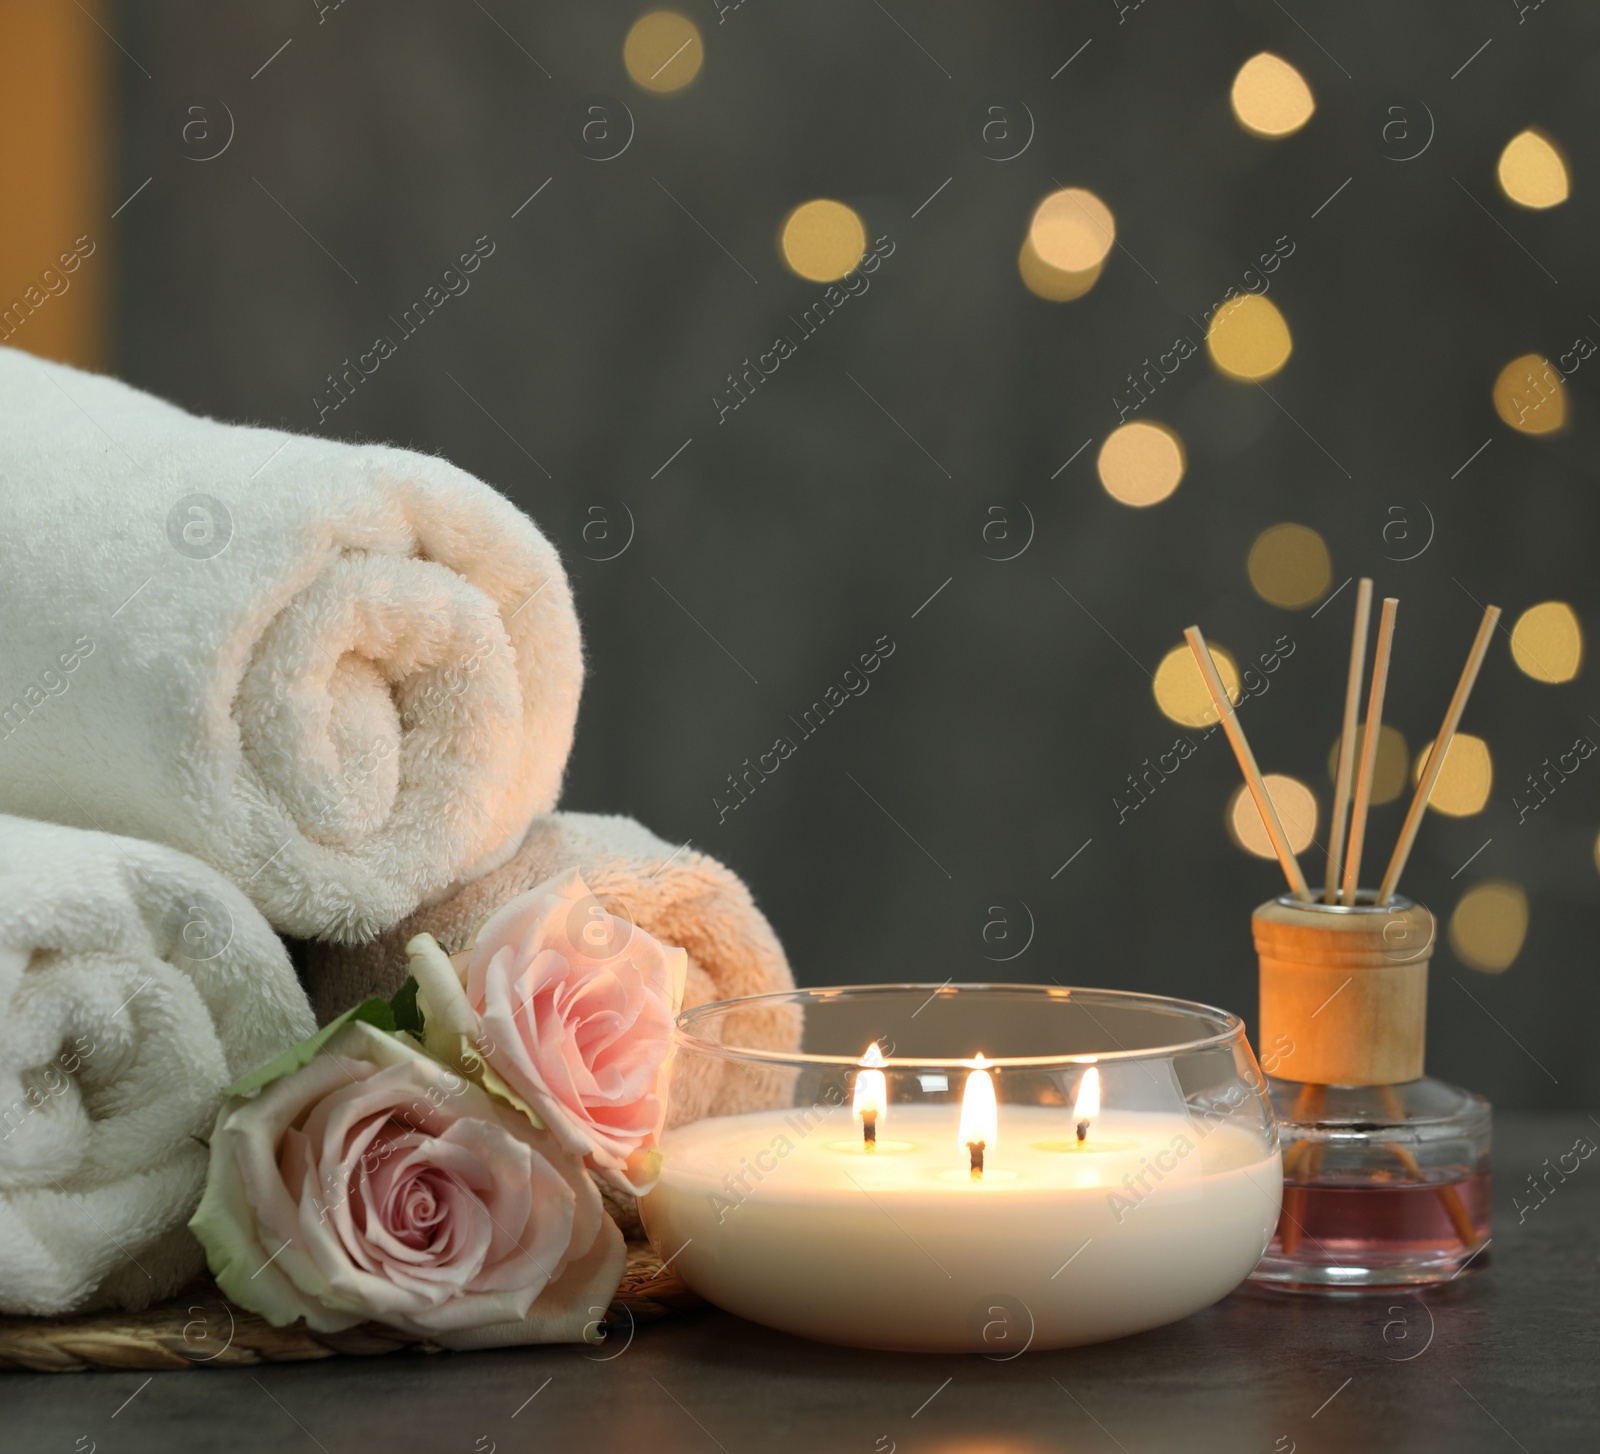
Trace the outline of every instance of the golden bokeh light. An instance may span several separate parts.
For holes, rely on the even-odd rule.
[[[1461,899],[1451,916],[1448,932],[1451,945],[1457,957],[1468,966],[1486,973],[1500,973],[1511,965],[1522,948],[1526,935],[1529,917],[1527,894],[1519,885],[1508,881],[1488,880],[1473,886]]]
[[[698,75],[704,60],[704,51],[699,29],[686,17],[669,9],[646,13],[629,30],[623,48],[624,64],[632,80],[643,89],[662,94],[676,92],[689,85]]]
[[[1038,297],[1053,302],[1071,301],[1084,295],[1091,289],[1103,271],[1103,263],[1081,272],[1068,272],[1050,265],[1040,258],[1030,238],[1024,241],[1018,257],[1018,269],[1025,286]]]
[[[1317,801],[1311,789],[1293,777],[1268,772],[1263,778],[1269,797],[1277,811],[1293,852],[1298,855],[1313,843],[1318,821]],[[1226,811],[1225,824],[1233,841],[1245,851],[1260,858],[1275,859],[1276,853],[1258,808],[1247,787],[1241,784],[1231,798]]]
[[[1097,467],[1103,487],[1112,497],[1129,506],[1146,507],[1168,498],[1177,487],[1184,473],[1186,461],[1182,444],[1177,434],[1165,426],[1149,422],[1135,421],[1118,426],[1106,439],[1099,453]]]
[[[1217,713],[1190,648],[1185,644],[1174,648],[1166,654],[1155,673],[1153,691],[1158,706],[1167,717],[1183,726],[1196,728],[1213,725],[1217,720]],[[1237,703],[1240,696],[1240,679],[1234,657],[1212,640],[1208,645],[1221,679],[1231,701]]]
[[[1049,194],[1039,205],[1032,218],[1028,236],[1039,259],[1052,268],[1069,273],[1083,273],[1103,263],[1115,241],[1115,222],[1109,208],[1093,193],[1081,188],[1066,188]]]
[[[1292,351],[1292,339],[1286,322],[1277,307],[1263,296],[1248,294],[1231,299],[1216,308],[1207,330],[1207,345],[1214,364],[1225,374],[1244,381],[1253,381],[1270,377],[1281,369]]]
[[[833,282],[843,277],[857,265],[866,249],[866,230],[859,215],[845,204],[827,199],[814,199],[796,208],[785,221],[781,235],[781,251],[789,267],[801,277],[818,282]]]
[[[1447,815],[1461,817],[1476,814],[1486,806],[1493,784],[1492,757],[1487,742],[1471,734],[1458,732],[1451,738],[1442,768],[1430,795],[1429,808]],[[1414,763],[1412,778],[1413,785],[1419,781],[1433,745],[1431,740],[1424,744]]]
[[[1263,51],[1248,60],[1237,73],[1231,92],[1231,102],[1235,116],[1244,129],[1259,137],[1276,138],[1287,136],[1304,126],[1316,108],[1309,86],[1296,68],[1276,55]]]
[[[1530,129],[1521,132],[1508,143],[1499,158],[1497,173],[1502,190],[1509,199],[1526,208],[1540,210],[1555,206],[1567,200],[1570,193],[1570,180],[1567,166],[1561,153],[1551,140],[1536,130]]]
[[[1547,601],[1528,608],[1517,620],[1511,634],[1511,649],[1516,664],[1529,678],[1548,683],[1560,683],[1572,680],[1577,674],[1581,663],[1583,647],[1582,629],[1573,607],[1561,601]]]
[[[1327,546],[1318,531],[1292,522],[1270,526],[1257,537],[1249,552],[1247,570],[1253,587],[1262,599],[1286,609],[1301,609],[1321,599],[1331,582],[1332,564]]]
[[[1405,736],[1394,726],[1385,722],[1380,729],[1373,779],[1371,801],[1373,805],[1382,805],[1394,801],[1406,790],[1410,758]],[[1336,781],[1339,743],[1336,738],[1330,749],[1328,760],[1329,780]],[[1365,738],[1365,723],[1358,727],[1356,735],[1356,761],[1358,769]]]
[[[1566,387],[1557,370],[1539,354],[1527,354],[1514,359],[1502,369],[1493,386],[1493,400],[1497,412],[1504,422],[1522,432],[1535,435],[1555,432],[1563,427],[1566,417]]]
[[[927,1454],[1047,1454],[1050,1447],[1042,1439],[1008,1437],[998,1438],[985,1434],[981,1436],[958,1435],[927,1446]]]

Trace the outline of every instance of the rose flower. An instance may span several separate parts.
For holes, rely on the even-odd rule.
[[[356,1021],[343,1026],[308,1064],[269,1083],[253,1098],[234,1097],[223,1105],[212,1137],[209,1174],[200,1206],[190,1224],[225,1295],[281,1326],[302,1318],[315,1331],[333,1332],[373,1319],[456,1348],[532,1342],[598,1341],[598,1321],[621,1279],[624,1243],[581,1165],[521,1116],[401,1038]]]
[[[657,1141],[664,1122],[674,1020],[681,1003],[687,969],[686,951],[668,947],[599,904],[575,871],[516,896],[484,921],[466,950],[448,958],[430,934],[419,934],[408,944],[428,1048],[548,1129],[560,1144],[622,1190],[642,1195],[660,1174]]]

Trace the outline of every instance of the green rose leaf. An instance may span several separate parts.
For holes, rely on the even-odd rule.
[[[424,1032],[423,1016],[417,1001],[418,986],[415,977],[409,976],[388,1003],[393,1012],[396,1029],[409,1032],[421,1039]]]
[[[249,1095],[309,1064],[344,1026],[353,1021],[361,1021],[387,1033],[393,1033],[397,1027],[397,1015],[388,1002],[373,996],[342,1013],[312,1035],[224,1089],[224,1097]]]

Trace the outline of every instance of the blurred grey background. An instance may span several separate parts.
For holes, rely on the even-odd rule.
[[[626,813],[737,868],[776,925],[802,983],[1003,979],[1140,988],[1255,1011],[1250,908],[1283,888],[1279,869],[1231,843],[1222,820],[1239,773],[1218,733],[1132,813],[1126,779],[1175,742],[1149,678],[1192,621],[1246,662],[1287,635],[1295,650],[1241,715],[1263,766],[1314,786],[1326,820],[1354,587],[1324,609],[1280,610],[1252,590],[1245,556],[1263,528],[1289,520],[1320,531],[1333,558],[1332,588],[1364,572],[1403,602],[1387,713],[1415,753],[1434,732],[1485,603],[1568,602],[1594,628],[1596,361],[1567,381],[1567,429],[1528,437],[1496,416],[1490,387],[1507,361],[1600,335],[1594,276],[1598,11],[1505,3],[974,4],[685,0],[705,55],[694,84],[662,96],[629,79],[622,43],[645,6],[268,0],[246,7],[128,2],[116,13],[120,197],[150,183],[123,211],[117,369],[129,380],[205,414],[436,450],[498,486],[558,540],[575,581],[591,668],[564,807]],[[1479,814],[1428,818],[1403,885],[1445,920],[1474,883],[1510,879],[1529,895],[1527,940],[1504,973],[1480,973],[1440,942],[1431,989],[1430,1070],[1516,1108],[1581,1107],[1597,1099],[1600,766],[1571,775],[1527,821],[1525,776],[1600,724],[1592,666],[1554,686],[1520,672],[1501,633],[1463,725],[1492,749],[1495,786]],[[1101,489],[1094,462],[1133,373],[1167,349],[1283,237],[1295,246],[1270,283],[1296,347],[1266,388],[1222,377],[1200,350],[1141,411],[1182,435],[1189,469],[1170,500],[1131,510]],[[733,411],[727,384],[826,290],[785,267],[776,238],[790,209],[819,195],[847,203],[893,251],[856,295]],[[1115,213],[1118,242],[1092,292],[1060,305],[1030,295],[1016,265],[1033,207],[1059,185],[1089,188]],[[1297,66],[1318,101],[1311,123],[1281,142],[1247,135],[1229,109],[1234,73],[1261,49]],[[1560,140],[1574,195],[1548,212],[1512,207],[1494,181],[1500,149],[1529,125]],[[483,238],[493,253],[337,410],[328,384]],[[796,720],[884,637],[892,644],[865,690],[803,738]],[[1031,117],[1032,143],[1002,162],[971,122],[991,103]],[[181,126],[195,100],[231,118],[232,144],[207,160]],[[1376,879],[1399,827],[1404,800],[1373,810],[1365,877]],[[762,778],[759,756],[786,734],[797,750]],[[982,528],[998,504],[1015,527],[1003,549]]]

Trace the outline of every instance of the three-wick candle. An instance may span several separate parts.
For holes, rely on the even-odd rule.
[[[1158,1325],[1197,1310],[1237,1286],[1258,1260],[1277,1221],[1282,1180],[1278,1150],[1247,1117],[1235,1122],[1231,1112],[1245,1097],[1205,1117],[1183,1110],[1101,1108],[1100,1069],[1084,1065],[1072,1106],[1000,1103],[993,1064],[976,1055],[967,1065],[959,1106],[941,1100],[890,1106],[885,1058],[875,1043],[860,1059],[848,1113],[841,1101],[712,1118],[666,1133],[661,1181],[640,1205],[652,1241],[692,1287],[727,1310],[784,1330],[827,1341],[887,1349],[987,1351],[1002,1321],[1009,1350],[1088,1343]]]

